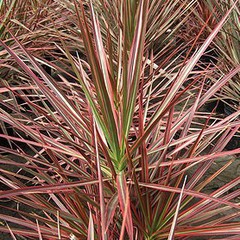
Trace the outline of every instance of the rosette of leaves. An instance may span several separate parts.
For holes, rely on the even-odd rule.
[[[14,95],[24,101],[20,106],[10,98],[1,100],[0,120],[13,127],[17,135],[0,134],[4,138],[12,143],[12,148],[0,147],[2,152],[9,153],[0,159],[2,165],[0,180],[7,190],[2,191],[0,199],[16,202],[18,207],[1,204],[2,208],[13,212],[14,216],[1,212],[2,225],[0,230],[11,234],[12,238],[20,236],[30,239],[171,239],[190,239],[195,236],[237,237],[240,236],[239,226],[235,221],[239,215],[240,206],[236,202],[240,194],[238,187],[240,179],[236,176],[222,186],[207,193],[206,189],[234,160],[229,160],[212,175],[206,175],[211,166],[221,157],[232,154],[239,153],[240,149],[224,151],[225,146],[238,129],[240,122],[236,117],[240,112],[235,112],[225,118],[216,118],[211,114],[201,111],[201,107],[240,70],[240,66],[236,66],[210,86],[206,81],[207,70],[194,72],[193,69],[223,25],[232,10],[230,8],[195,53],[191,55],[191,44],[188,56],[183,59],[181,46],[174,46],[170,52],[167,44],[163,44],[163,48],[156,52],[150,42],[159,42],[164,31],[155,36],[156,25],[154,21],[169,16],[164,12],[170,9],[181,13],[186,6],[191,7],[187,1],[163,1],[162,12],[155,9],[156,1],[110,1],[74,1],[72,6],[78,23],[79,35],[85,51],[73,55],[64,38],[59,34],[58,48],[67,63],[68,72],[64,66],[44,60],[56,73],[57,77],[51,76],[42,68],[43,61],[30,51],[12,34],[17,50],[8,45],[8,41],[1,41],[2,46],[20,67],[24,73],[14,84],[1,86],[1,93]],[[6,166],[16,166],[17,171]]]

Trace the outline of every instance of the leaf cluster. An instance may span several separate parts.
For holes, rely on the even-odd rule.
[[[240,154],[240,147],[229,151],[225,148],[234,136],[238,136],[240,123],[239,116],[240,110],[237,106],[227,115],[216,114],[216,108],[209,112],[205,106],[214,100],[232,104],[226,100],[239,101],[239,52],[237,46],[239,42],[239,1],[210,1],[184,0],[94,1],[56,0],[34,1],[0,1],[1,22],[0,29],[0,66],[0,122],[1,126],[0,141],[0,172],[1,194],[0,231],[10,234],[13,239],[20,237],[25,239],[191,239],[198,237],[212,239],[236,239],[240,238],[239,219],[240,211],[239,200],[240,192],[239,187],[240,179],[236,172],[218,188],[210,188],[225,171],[237,162],[235,155]],[[217,53],[211,61],[206,56]],[[212,166],[218,166],[211,175]]]

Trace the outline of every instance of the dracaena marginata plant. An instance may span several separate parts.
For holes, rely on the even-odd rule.
[[[239,65],[240,61],[239,44],[240,46],[240,24],[239,20],[240,12],[240,2],[236,1],[235,9],[230,13],[228,21],[224,25],[217,36],[212,42],[210,46],[211,54],[206,55],[204,59],[208,58],[207,64],[209,65],[213,60],[218,67],[212,72],[213,76],[212,81],[221,77],[231,69]],[[226,8],[232,4],[232,1],[212,0],[203,1],[199,0],[197,2],[197,6],[194,11],[191,11],[191,21],[187,21],[191,25],[184,28],[187,29],[191,28],[193,30],[191,31],[186,30],[183,35],[183,39],[189,39],[193,38],[204,24],[206,25],[205,31],[201,36],[203,38],[212,31],[222,17],[224,16]],[[221,100],[225,105],[225,114],[238,110],[240,101],[239,96],[240,96],[239,73],[238,73],[214,95],[213,101]],[[210,75],[208,79],[211,79]]]
[[[240,235],[239,225],[235,220],[239,217],[240,205],[236,202],[240,194],[238,187],[240,178],[236,176],[220,188],[208,192],[204,191],[235,159],[230,159],[212,175],[205,175],[218,158],[239,153],[240,149],[224,151],[225,146],[238,129],[240,123],[237,111],[225,118],[218,118],[212,113],[205,112],[203,106],[215,93],[239,72],[240,66],[235,66],[209,86],[208,78],[213,70],[208,68],[195,72],[194,67],[223,26],[235,5],[229,8],[210,34],[193,54],[192,50],[198,42],[198,38],[205,29],[204,24],[195,40],[184,47],[173,37],[183,23],[188,20],[186,10],[193,8],[195,1],[141,1],[55,1],[73,13],[70,17],[72,24],[65,27],[73,28],[78,37],[81,51],[74,53],[59,28],[51,28],[58,38],[56,45],[61,56],[52,53],[52,61],[45,60],[25,47],[12,31],[7,32],[17,47],[13,49],[7,40],[2,39],[1,44],[22,71],[17,79],[9,83],[6,77],[1,81],[1,101],[0,120],[15,130],[15,134],[9,135],[2,133],[0,137],[8,142],[9,147],[1,145],[1,173],[0,180],[5,189],[1,192],[0,199],[17,203],[17,206],[0,204],[5,211],[14,212],[14,216],[1,211],[0,217],[2,224],[0,231],[9,232],[14,240],[18,236],[29,239],[190,239],[194,237],[213,236],[226,239],[237,239]],[[43,68],[43,64],[51,68],[50,76]],[[170,28],[171,32],[164,42],[164,37]],[[181,24],[174,19],[183,16]]]
[[[220,57],[218,67],[220,76],[225,73],[229,71],[232,67],[237,67],[240,63],[240,55],[239,51],[240,39],[240,18],[239,20],[240,12],[240,2],[238,1],[234,9],[231,13],[228,20],[221,30],[219,34],[213,43],[216,47],[219,53]],[[240,104],[240,83],[239,78],[240,76],[238,72],[222,89],[222,90],[217,92],[216,96],[220,99],[225,103],[225,112],[229,112],[238,111]],[[212,4],[208,3],[207,6],[210,11],[214,8],[213,5],[215,6],[215,13],[213,17],[217,20],[223,16],[224,8],[231,3],[229,2],[220,1],[215,4],[215,0]]]

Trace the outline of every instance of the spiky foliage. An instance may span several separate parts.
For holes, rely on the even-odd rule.
[[[240,4],[237,0],[235,7],[229,16],[228,20],[210,46],[210,54],[205,54],[205,59],[207,59],[207,66],[213,62],[219,66],[213,71],[213,75],[217,74],[219,79],[221,77],[235,67],[239,65],[240,61],[239,51],[240,37],[240,24],[239,20],[240,10]],[[201,27],[201,26],[205,25],[206,27],[203,33],[200,37],[204,37],[211,32],[222,17],[224,16],[226,8],[229,8],[234,1],[210,0],[206,1],[198,0],[197,2],[197,6],[194,11],[191,12],[191,21],[187,22],[192,25],[185,27],[185,33],[183,38],[187,41],[197,35]],[[221,90],[217,92],[215,99],[221,100],[225,103],[226,107],[226,112],[231,111],[235,111],[239,108],[239,104],[240,100],[239,97],[240,91],[239,80],[239,74],[236,74]],[[187,31],[190,27],[193,31]],[[214,81],[215,76],[212,80]]]
[[[142,1],[59,1],[64,9],[71,10],[73,25],[68,25],[68,31],[75,29],[80,41],[79,51],[73,54],[72,49],[58,28],[51,28],[59,38],[57,45],[62,57],[52,54],[53,62],[41,59],[24,46],[14,34],[9,33],[17,49],[12,48],[7,40],[2,40],[1,44],[24,73],[14,84],[3,80],[0,120],[15,128],[15,135],[10,136],[3,133],[1,137],[7,139],[12,148],[1,146],[1,150],[10,154],[2,157],[0,161],[4,166],[1,170],[1,182],[10,189],[2,192],[0,198],[13,200],[18,203],[18,208],[1,206],[16,212],[17,216],[0,215],[8,225],[0,227],[1,231],[10,232],[13,238],[18,235],[33,239],[171,239],[189,239],[194,236],[219,236],[240,237],[239,225],[234,221],[239,215],[240,206],[236,201],[240,194],[236,187],[240,181],[239,177],[235,177],[222,187],[207,194],[204,189],[233,162],[232,158],[211,176],[206,177],[207,170],[222,157],[240,152],[239,148],[226,153],[223,149],[239,127],[238,111],[223,119],[217,118],[201,108],[215,93],[239,72],[240,66],[236,66],[210,86],[207,80],[210,69],[195,71],[194,67],[220,30],[235,6],[228,10],[196,52],[192,53],[193,45],[189,44],[189,52],[185,53],[185,46],[175,47],[177,40],[174,34],[187,19],[186,11],[195,6],[193,1]],[[47,73],[40,64],[49,65],[52,69],[52,77]],[[172,32],[166,42],[161,41],[169,28]],[[19,170],[13,171],[5,166],[14,166]],[[205,28],[205,24],[200,31],[200,35]]]
[[[229,19],[214,42],[215,45],[219,51],[220,59],[219,64],[219,68],[221,72],[220,74],[224,74],[233,68],[240,64],[240,55],[239,51],[240,39],[240,22],[239,18],[240,14],[240,5],[239,0],[234,10],[230,15]],[[230,111],[235,111],[239,109],[240,103],[240,86],[239,79],[240,75],[238,74],[230,80],[228,84],[223,87],[222,91],[219,92],[218,97],[223,99],[224,103],[229,106]],[[223,16],[224,9],[226,4],[230,4],[230,2],[226,3],[227,2],[220,1],[216,6],[219,14],[214,16],[218,20],[222,14]],[[213,6],[207,6],[210,8]]]

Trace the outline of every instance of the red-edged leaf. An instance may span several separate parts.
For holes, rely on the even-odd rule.
[[[88,232],[88,238],[86,239],[90,240],[94,240],[95,239],[94,234],[94,225],[91,211],[90,209],[89,215],[89,219]]]
[[[106,227],[105,231],[107,231],[109,226],[113,221],[113,218],[115,214],[117,206],[118,206],[118,194],[114,194],[109,201],[106,207],[106,217],[105,215],[106,223]]]

